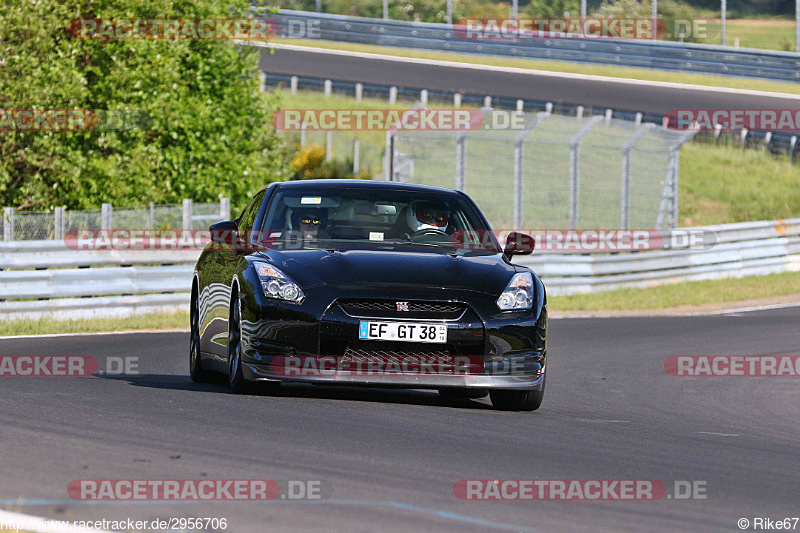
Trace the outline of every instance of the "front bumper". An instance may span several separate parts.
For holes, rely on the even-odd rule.
[[[307,313],[278,302],[265,302],[244,313],[243,336],[243,369],[245,379],[256,381],[277,381],[337,385],[426,389],[461,388],[541,390],[546,360],[547,306],[532,310],[515,312],[498,312],[494,298],[473,295],[469,298],[454,298],[445,290],[440,294],[420,294],[419,299],[442,302],[447,300],[464,304],[466,311],[456,319],[431,322],[447,323],[448,329],[448,345],[405,343],[383,343],[379,341],[358,341],[360,320],[404,321],[397,317],[352,316],[337,304],[338,300],[319,301],[314,311],[313,293],[303,307],[312,311]],[[334,373],[322,375],[285,375],[272,369],[273,359],[284,356],[312,357],[380,354],[390,357],[425,356],[441,347],[449,356],[469,357],[472,365],[469,373],[384,373],[367,375],[338,370]],[[347,297],[367,297],[368,293],[351,295]]]
[[[244,363],[243,370],[245,379],[253,381],[310,383],[320,385],[336,385],[417,389],[462,388],[533,390],[541,390],[545,369],[541,366],[537,372],[525,372],[516,367],[514,371],[495,373],[499,365],[495,363],[486,363],[484,373],[458,375],[446,374],[398,374],[386,373],[368,376],[344,371],[339,371],[332,375],[296,376],[288,376],[273,372],[269,364]]]

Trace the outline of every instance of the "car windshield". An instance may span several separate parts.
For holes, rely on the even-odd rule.
[[[415,250],[450,253],[498,253],[500,249],[496,239],[482,217],[468,201],[454,194],[381,188],[319,189],[299,188],[278,189],[272,198],[260,229],[261,241],[280,249],[299,248],[356,249]]]

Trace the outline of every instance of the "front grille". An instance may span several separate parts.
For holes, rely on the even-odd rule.
[[[441,356],[456,355],[456,350],[449,344],[441,345],[426,343],[413,343],[386,341],[350,341],[347,346],[344,352],[344,356],[375,357],[392,357],[415,356]]]
[[[462,316],[467,308],[465,304],[454,302],[422,301],[404,301],[384,299],[340,299],[337,304],[348,314],[355,317],[374,317],[378,318],[456,320]],[[398,310],[402,308],[407,310]]]

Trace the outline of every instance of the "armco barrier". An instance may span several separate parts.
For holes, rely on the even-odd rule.
[[[72,251],[61,241],[0,242],[0,320],[43,317],[62,318],[89,317],[115,317],[164,311],[187,310],[194,262],[199,254],[198,250],[170,251]],[[692,228],[714,233],[717,244],[707,248],[613,253],[559,253],[540,251],[531,256],[518,258],[517,262],[532,267],[544,280],[551,295],[591,292],[622,287],[648,286],[677,281],[749,276],[800,270],[800,218],[781,221],[764,221]]]
[[[513,57],[650,68],[664,70],[800,82],[800,53],[744,49],[709,45],[640,40],[559,39],[530,39],[502,41],[470,40],[460,38],[448,24],[406,22],[287,10],[281,10],[278,14],[270,15],[283,27],[293,21],[318,23],[320,38],[326,40],[430,50]]]

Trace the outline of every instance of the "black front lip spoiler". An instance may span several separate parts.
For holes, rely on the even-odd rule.
[[[423,374],[379,373],[367,375],[344,371],[339,371],[326,375],[287,376],[273,373],[268,365],[243,362],[244,379],[256,381],[308,383],[322,385],[339,385],[417,389],[434,389],[454,387],[461,388],[532,390],[541,390],[545,371],[544,367],[535,364],[536,370],[517,367],[515,372],[505,372],[499,370],[501,363],[485,363],[484,374]]]

